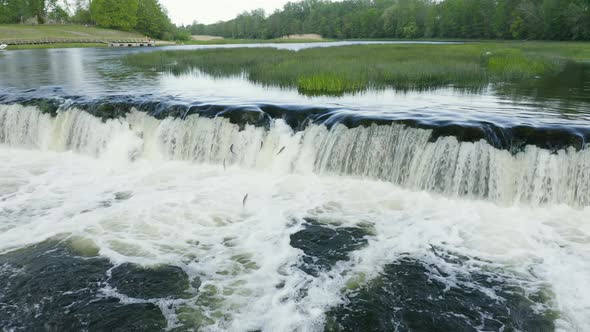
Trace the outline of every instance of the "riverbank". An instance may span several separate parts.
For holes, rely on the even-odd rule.
[[[0,25],[0,43],[8,44],[7,50],[62,48],[107,47],[109,42],[119,41],[140,40],[144,40],[147,38],[139,33],[79,25]]]
[[[52,49],[75,48],[104,48],[109,46],[105,43],[54,43],[52,44],[42,44],[20,45],[12,45],[6,50],[17,50],[38,49]]]
[[[164,41],[156,41],[156,46],[189,46],[193,45],[197,46],[202,45],[204,46],[209,45],[213,46],[218,45],[243,45],[270,44],[285,44],[320,43],[346,41],[349,40],[335,40],[331,39],[313,40],[305,40],[283,39],[267,39],[263,40],[259,39],[223,39],[201,40],[194,40],[178,42]],[[53,43],[41,44],[19,45],[11,45],[3,51],[31,49],[50,49],[73,48],[103,48],[108,47],[108,43],[87,43],[77,42],[71,43],[51,42]],[[355,41],[374,41],[372,40],[352,40]],[[471,41],[475,43],[480,41]]]
[[[4,43],[9,45],[8,50],[36,49],[69,48],[106,47],[109,42],[124,40],[145,39],[146,37],[138,33],[109,29],[79,25],[29,25],[11,24],[9,25],[0,25],[0,43]],[[222,39],[196,40],[184,41],[179,43],[160,41],[156,42],[159,46],[182,45],[202,45],[235,44],[278,43],[301,43],[335,41],[328,39],[296,39],[278,38],[269,40],[249,39]],[[32,44],[27,44],[28,40]]]

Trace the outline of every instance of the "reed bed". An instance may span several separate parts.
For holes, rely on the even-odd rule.
[[[123,60],[128,65],[152,70],[169,72],[178,75],[189,73],[195,69],[216,77],[243,76],[253,82],[266,85],[297,88],[301,93],[311,95],[338,95],[372,89],[392,88],[397,89],[425,89],[451,86],[470,89],[483,87],[490,83],[507,82],[530,79],[549,73],[559,71],[567,61],[590,60],[590,44],[578,43],[528,43],[476,43],[435,45],[413,44],[363,45],[306,49],[298,52],[265,48],[214,49],[184,51],[163,51],[130,55]]]

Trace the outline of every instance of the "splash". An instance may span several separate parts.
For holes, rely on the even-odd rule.
[[[351,128],[339,123],[329,127],[321,124],[310,124],[298,132],[281,119],[273,120],[266,126],[231,123],[230,119],[219,117],[211,118],[191,114],[183,119],[169,117],[158,119],[133,109],[123,117],[102,120],[78,109],[61,111],[54,117],[35,108],[12,105],[0,107],[0,141],[10,146],[59,151],[73,150],[77,152],[124,163],[139,158],[158,160],[180,160],[198,163],[243,167],[286,174],[343,175],[390,182],[408,189],[428,191],[446,196],[488,200],[503,205],[525,204],[538,205],[563,204],[580,207],[590,205],[590,150],[568,147],[552,151],[528,144],[516,153],[495,147],[483,139],[472,142],[460,141],[452,136],[441,136],[433,140],[433,130],[417,128],[401,124],[359,126]]]

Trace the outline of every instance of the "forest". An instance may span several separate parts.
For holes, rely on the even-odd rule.
[[[270,39],[292,34],[319,34],[325,38],[346,39],[397,38],[414,39],[423,38],[495,39],[538,40],[590,40],[590,0],[389,0],[347,0],[339,2],[320,0],[305,0],[298,2],[291,2],[268,16],[262,9],[242,13],[232,20],[208,25],[195,23],[185,28],[193,34],[212,35],[234,38]]]
[[[90,24],[108,28],[137,31],[153,38],[166,39],[188,39],[188,34],[199,35],[212,35],[238,39],[271,39],[293,34],[319,34],[325,38],[340,39],[370,39],[387,38],[414,39],[427,38],[546,40],[590,40],[590,0],[357,0],[347,0],[336,2],[325,0],[307,0],[287,3],[283,8],[268,15],[261,8],[240,14],[233,20],[206,25],[197,23],[177,29],[171,22],[166,11],[157,0],[0,0],[0,24],[15,23],[67,23]]]

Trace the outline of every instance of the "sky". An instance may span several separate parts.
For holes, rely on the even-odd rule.
[[[265,9],[267,14],[273,13],[275,9],[283,7],[290,0],[160,0],[160,2],[168,11],[169,16],[175,24],[190,24],[195,20],[200,23],[210,24],[222,20],[224,21],[232,19],[244,11],[250,11],[254,9],[261,8]]]

